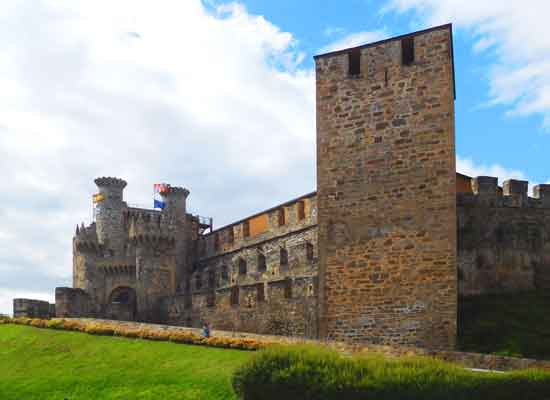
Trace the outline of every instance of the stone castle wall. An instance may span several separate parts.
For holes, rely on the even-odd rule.
[[[321,336],[328,339],[442,347],[453,347],[456,338],[457,289],[456,266],[456,223],[454,123],[454,90],[451,27],[444,26],[404,37],[316,57],[317,93],[317,177],[318,181],[321,312]]]
[[[458,272],[459,292],[461,296],[467,296],[492,293],[514,292],[538,289],[550,289],[550,185],[540,185],[535,187],[534,197],[527,197],[528,182],[511,180],[504,182],[503,188],[497,187],[497,178],[487,177],[479,177],[473,180],[474,193],[462,193],[457,195],[458,217]]]
[[[163,307],[166,313],[165,319],[168,323],[199,327],[205,320],[217,329],[223,329],[311,337],[317,337],[317,236],[316,227],[317,215],[316,196],[310,194],[216,231],[200,238],[197,244],[197,259],[182,294],[165,298]]]
[[[46,318],[55,317],[56,313],[55,304],[51,304],[46,301],[19,298],[13,300],[13,315],[16,319],[18,317],[41,318]]]

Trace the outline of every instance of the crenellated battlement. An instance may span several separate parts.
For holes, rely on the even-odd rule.
[[[127,185],[126,181],[122,179],[114,177],[99,177],[94,180],[94,183],[99,187],[111,187],[120,189],[124,189]]]
[[[457,193],[457,206],[469,206],[482,205],[492,207],[535,208],[550,208],[550,184],[541,184],[533,187],[532,198],[528,194],[529,181],[511,179],[504,181],[501,188],[498,184],[498,178],[486,176],[479,176],[471,180],[472,193]]]
[[[188,189],[181,187],[168,186],[168,188],[163,192],[162,193],[163,196],[170,195],[177,195],[182,196],[186,198],[190,193]]]
[[[99,242],[95,223],[90,224],[87,228],[82,222],[80,226],[76,225],[75,235],[73,239],[76,249],[81,252],[98,252],[102,251],[103,247]]]
[[[128,235],[130,240],[135,243],[151,243],[164,242],[174,245],[176,238],[176,222],[175,217],[161,213],[157,215],[150,213],[128,213],[128,227],[129,225]]]

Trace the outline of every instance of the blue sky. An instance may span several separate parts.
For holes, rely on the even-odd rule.
[[[218,0],[95,0],[4,0],[0,9],[0,165],[2,173],[0,224],[0,313],[10,312],[13,296],[53,300],[54,287],[71,285],[72,266],[71,241],[77,223],[91,223],[91,197],[97,190],[92,180],[99,176],[115,176],[128,180],[124,198],[130,204],[151,207],[153,183],[164,182],[189,188],[188,210],[214,219],[214,226],[221,226],[315,189],[315,87],[312,56],[328,49],[349,47],[449,22],[453,22],[457,93],[456,108],[457,169],[466,174],[528,179],[532,184],[550,182],[547,154],[550,147],[550,38],[547,20],[550,4],[547,0],[531,0],[521,3],[510,0],[344,0],[337,1],[243,0],[237,3]]]
[[[550,149],[550,131],[544,125],[544,112],[525,116],[510,116],[510,105],[491,105],[490,86],[488,82],[491,66],[498,62],[495,50],[480,52],[474,50],[478,38],[476,26],[457,24],[451,16],[446,20],[442,18],[441,23],[454,22],[454,47],[457,96],[456,103],[456,148],[459,155],[481,165],[489,166],[497,163],[510,170],[520,171],[535,184],[550,181],[550,169],[547,160]],[[390,2],[375,0],[320,1],[304,0],[300,1],[284,0],[273,1],[263,0],[246,0],[242,2],[252,14],[263,15],[283,30],[293,33],[299,49],[306,53],[304,64],[311,67],[313,56],[329,42],[338,40],[356,32],[369,31],[381,31],[388,37],[395,36],[431,26],[426,18],[422,18],[416,8],[403,12],[388,9]],[[538,2],[527,2],[534,5]]]

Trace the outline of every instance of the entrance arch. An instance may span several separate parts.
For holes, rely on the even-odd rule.
[[[116,288],[111,292],[107,309],[107,318],[117,320],[134,321],[136,317],[136,293],[134,289],[129,287],[122,286]]]

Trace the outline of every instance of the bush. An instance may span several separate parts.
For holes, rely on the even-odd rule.
[[[476,373],[463,368],[429,358],[416,358],[388,359],[378,355],[347,357],[321,347],[307,346],[309,347],[272,347],[260,352],[235,372],[232,381],[235,392],[244,400],[265,400],[278,399],[293,400],[368,399],[385,400],[394,399],[405,400],[462,399],[466,400],[484,399],[510,399],[541,400],[550,398],[550,373],[538,371],[528,371],[509,373]]]
[[[205,338],[190,332],[172,332],[164,330],[158,330],[142,328],[138,329],[105,322],[85,322],[77,320],[63,319],[41,320],[43,319],[31,319],[22,317],[20,318],[8,318],[0,319],[0,323],[11,323],[23,325],[29,325],[35,327],[84,332],[90,334],[98,335],[119,336],[129,338],[136,338],[159,341],[171,341],[175,343],[180,343],[246,350],[257,350],[272,345],[270,342],[261,342],[253,339],[218,337]]]

